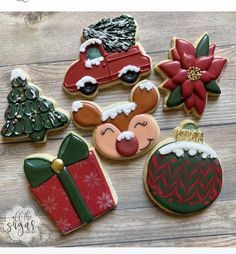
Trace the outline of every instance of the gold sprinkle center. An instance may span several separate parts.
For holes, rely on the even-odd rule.
[[[57,173],[60,173],[61,169],[62,171],[64,167],[64,164],[62,160],[57,158],[53,160],[51,164],[51,168]]]
[[[187,76],[189,80],[196,81],[200,79],[202,74],[201,75],[201,71],[199,67],[190,67],[187,72]]]

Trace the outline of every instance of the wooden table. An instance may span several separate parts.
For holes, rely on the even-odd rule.
[[[205,112],[199,122],[200,127],[204,131],[206,140],[220,156],[224,169],[224,179],[222,192],[215,203],[208,209],[201,213],[185,218],[171,216],[163,212],[152,203],[145,193],[142,180],[143,167],[146,156],[131,161],[115,162],[102,157],[103,163],[109,174],[119,198],[119,203],[116,209],[87,226],[66,236],[62,236],[33,198],[27,188],[27,183],[22,166],[24,158],[29,154],[47,152],[55,155],[63,137],[70,131],[77,131],[72,122],[67,129],[50,134],[46,144],[35,144],[31,142],[11,143],[0,143],[1,168],[0,173],[0,246],[161,246],[236,246],[236,115],[236,34],[235,30],[236,18],[236,13],[131,13],[139,23],[142,44],[153,60],[154,64],[166,58],[172,36],[176,36],[193,41],[202,35],[204,31],[208,31],[211,41],[217,43],[216,51],[219,55],[228,57],[230,60],[220,80],[222,95],[217,99],[209,99]],[[70,111],[73,99],[65,94],[60,87],[67,67],[77,58],[82,28],[94,22],[103,17],[119,15],[121,13],[0,13],[0,20],[0,126],[4,123],[3,115],[7,105],[6,98],[10,90],[9,76],[11,70],[16,67],[24,68],[30,74],[34,83],[42,88],[47,95],[56,99],[61,107]],[[33,205],[42,220],[40,235],[28,244],[12,242],[2,228],[5,211],[11,209],[17,204],[24,206]],[[163,95],[159,106],[153,115],[161,128],[161,140],[169,136],[173,128],[177,126],[180,121],[186,117],[181,110],[166,113],[162,112]],[[102,106],[121,100],[126,101],[130,90],[123,86],[119,85],[102,91],[94,100]],[[157,85],[161,84],[161,79],[153,72],[149,78]],[[91,141],[91,131],[80,131],[78,132]]]

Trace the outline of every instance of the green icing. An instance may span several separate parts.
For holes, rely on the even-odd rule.
[[[199,42],[196,48],[196,57],[207,56],[209,55],[209,38],[208,34],[204,34],[200,41]]]
[[[86,205],[86,204],[81,195],[79,190],[76,185],[72,177],[66,167],[87,158],[89,154],[88,146],[82,139],[77,136],[73,134],[69,134],[63,141],[60,147],[58,154],[59,159],[63,160],[65,168],[58,173],[52,170],[51,165],[52,162],[46,159],[37,157],[25,159],[24,164],[24,170],[27,178],[32,188],[38,187],[47,181],[53,176],[56,175],[60,181],[70,200],[78,216],[83,223],[88,223],[93,220],[93,217]]]
[[[170,94],[168,98],[166,103],[167,107],[174,107],[180,105],[182,103],[181,92],[181,87],[179,86],[177,86]]]
[[[83,30],[83,38],[87,40],[92,38],[96,38],[101,40],[104,47],[107,52],[127,51],[129,48],[135,44],[136,26],[134,18],[130,16],[126,15],[122,15],[114,18],[105,18],[99,21],[95,24],[92,24]]]
[[[221,94],[221,90],[216,80],[214,80],[210,81],[207,85],[206,83],[205,87],[206,88],[208,92],[216,94]]]
[[[210,158],[203,159],[200,153],[190,157],[186,151],[182,157],[178,157],[173,153],[162,156],[157,150],[150,159],[148,166],[147,182],[149,190],[154,199],[165,209],[181,214],[186,214],[200,211],[210,205],[220,193],[222,182],[222,170],[218,159],[208,159]]]
[[[33,141],[41,141],[45,140],[46,130],[65,126],[69,120],[65,114],[55,111],[53,103],[49,101],[44,98],[39,97],[39,92],[37,88],[28,84],[27,80],[23,80],[20,78],[15,78],[11,83],[12,89],[7,98],[9,104],[7,109],[4,114],[5,122],[2,128],[1,133],[2,136],[11,138],[28,135]]]
[[[198,129],[195,124],[191,123],[186,123],[188,124],[184,125],[182,129],[193,130],[197,130]]]

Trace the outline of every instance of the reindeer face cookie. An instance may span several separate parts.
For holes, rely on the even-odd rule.
[[[82,128],[93,128],[93,141],[96,148],[101,154],[109,158],[116,159],[126,159],[136,157],[150,150],[157,143],[159,136],[159,127],[153,117],[148,114],[156,108],[159,101],[159,93],[156,87],[149,80],[143,80],[134,87],[131,92],[130,101],[121,103],[114,104],[106,108],[102,109],[96,104],[88,101],[75,101],[72,106],[72,117],[77,127]]]

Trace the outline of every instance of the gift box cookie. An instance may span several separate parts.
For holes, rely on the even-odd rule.
[[[109,211],[117,205],[117,197],[109,179],[105,173],[93,149],[89,149],[88,144],[80,137],[72,133],[63,140],[56,159],[47,154],[35,154],[26,158],[24,162],[24,170],[29,183],[29,189],[41,206],[51,218],[62,233],[66,234],[86,224],[91,222],[98,217]]]

